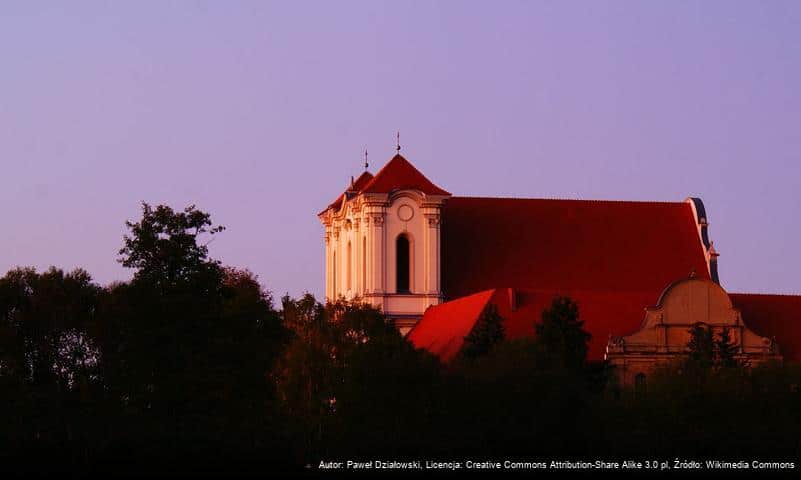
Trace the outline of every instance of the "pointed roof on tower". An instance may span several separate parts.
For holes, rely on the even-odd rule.
[[[418,190],[427,195],[450,195],[450,193],[439,187],[428,179],[407,160],[401,154],[396,154],[364,187],[360,189],[360,193],[388,193],[395,190]]]
[[[362,190],[374,177],[370,172],[365,170],[355,181],[350,189],[351,190],[358,192]]]
[[[349,185],[347,189],[334,200],[325,210],[332,208],[336,209],[340,207],[344,200],[348,195],[349,192],[353,193],[357,193],[369,183],[374,177],[370,172],[364,171],[358,178]]]

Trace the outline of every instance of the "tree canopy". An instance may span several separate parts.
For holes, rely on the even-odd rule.
[[[280,306],[254,273],[210,258],[209,240],[222,231],[206,212],[190,206],[182,210],[143,204],[142,217],[128,226],[118,260],[135,271],[132,280],[100,286],[83,270],[15,268],[0,278],[0,471],[92,473],[218,474],[301,470],[325,458],[530,458],[532,454],[580,458],[625,454],[634,458],[679,455],[795,455],[801,423],[801,369],[795,365],[762,365],[749,369],[741,368],[730,334],[725,328],[716,334],[703,325],[693,327],[685,364],[668,366],[649,378],[647,395],[636,396],[615,387],[608,364],[587,362],[588,340],[578,306],[572,299],[558,296],[532,325],[531,337],[508,339],[498,310],[488,307],[466,339],[463,353],[455,362],[444,364],[406,340],[380,309],[358,300],[323,302],[310,295],[281,298]]]

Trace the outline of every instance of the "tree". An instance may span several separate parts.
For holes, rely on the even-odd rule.
[[[155,451],[164,456],[179,455],[187,459],[211,455],[190,454],[192,449],[209,448],[213,452],[230,451],[249,452],[260,442],[272,443],[276,425],[273,389],[268,376],[273,363],[287,338],[269,292],[263,289],[251,271],[224,266],[209,257],[208,242],[201,243],[203,235],[212,235],[222,231],[222,227],[213,226],[210,215],[191,206],[180,212],[162,204],[155,208],[143,203],[141,220],[126,223],[130,231],[125,237],[119,260],[124,266],[136,269],[133,281],[111,287],[103,302],[103,313],[108,322],[103,338],[104,368],[112,380],[108,390],[125,414],[125,430],[162,443]]]
[[[0,425],[0,447],[23,466],[33,469],[44,468],[39,464],[26,462],[27,453],[34,449],[40,455],[48,458],[47,465],[59,465],[62,460],[70,461],[71,453],[85,458],[91,443],[96,442],[103,426],[91,419],[102,396],[103,379],[98,365],[102,357],[95,343],[98,323],[97,306],[101,290],[84,270],[78,269],[68,273],[52,267],[39,274],[34,268],[15,268],[0,279],[0,406]],[[7,462],[5,468],[15,468],[16,464]]]
[[[737,348],[736,344],[732,343],[730,336],[730,331],[728,327],[724,327],[718,334],[718,337],[715,341],[715,349],[717,357],[717,363],[719,368],[725,368],[727,369],[739,367],[740,363],[736,356],[737,352]]]
[[[208,260],[208,244],[198,244],[198,237],[202,234],[214,235],[224,230],[224,226],[213,226],[209,214],[199,210],[193,205],[188,206],[181,212],[176,212],[168,206],[160,205],[154,208],[143,201],[142,206],[142,219],[135,223],[126,220],[126,226],[131,230],[131,235],[124,235],[124,246],[118,251],[121,256],[118,260],[123,266],[136,269],[135,279],[147,279],[159,285],[169,286],[181,281],[185,281],[219,263]]]
[[[10,271],[0,279],[0,324],[4,333],[3,339],[9,343],[2,348],[4,369],[23,380],[39,386],[52,385],[72,389],[78,376],[90,375],[86,369],[96,364],[97,354],[89,337],[94,334],[96,325],[96,307],[101,288],[93,283],[91,277],[85,270],[79,269],[66,273],[60,269],[53,267],[42,273],[38,273],[32,268],[18,268]]]
[[[464,339],[464,344],[461,351],[461,355],[467,358],[475,358],[486,354],[497,344],[503,340],[505,336],[505,332],[503,324],[503,318],[498,314],[497,307],[493,304],[489,304],[482,312],[478,320],[471,331]]]
[[[569,297],[556,296],[553,300],[550,307],[542,312],[541,323],[536,324],[535,328],[538,344],[550,355],[565,366],[574,369],[580,369],[585,365],[588,349],[588,343],[591,335],[583,329],[584,322],[579,319],[579,312],[578,305]]]
[[[715,346],[713,332],[708,326],[702,323],[698,323],[689,328],[690,339],[687,346],[689,355],[688,356],[689,366],[694,367],[702,371],[708,371],[715,365]]]
[[[350,455],[390,453],[402,445],[410,446],[419,444],[419,432],[430,410],[422,407],[434,389],[429,388],[436,375],[436,362],[426,353],[415,350],[377,308],[367,303],[341,300],[323,306],[308,294],[297,301],[284,296],[284,323],[292,330],[292,339],[276,365],[272,375],[286,415],[295,420],[296,438],[303,441],[304,462],[316,457],[346,453]],[[384,433],[388,430],[393,432],[391,439]]]

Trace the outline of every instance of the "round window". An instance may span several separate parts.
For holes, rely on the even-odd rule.
[[[408,221],[412,219],[414,215],[414,209],[408,205],[401,205],[398,209],[397,213],[399,218],[403,221]]]

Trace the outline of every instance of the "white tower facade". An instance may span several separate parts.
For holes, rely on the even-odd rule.
[[[318,215],[325,228],[326,296],[327,300],[360,298],[380,308],[404,334],[414,326],[428,307],[442,302],[441,280],[440,219],[442,206],[450,194],[433,184],[400,155],[396,156],[374,176],[366,172],[357,180],[332,204]]]

